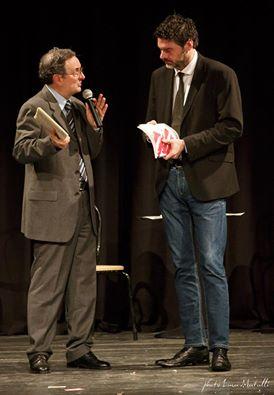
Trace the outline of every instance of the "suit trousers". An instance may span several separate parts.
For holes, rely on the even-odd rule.
[[[68,333],[66,361],[70,362],[80,357],[89,351],[92,344],[91,333],[92,325],[94,320],[96,304],[96,237],[93,232],[90,213],[89,196],[88,191],[81,191],[79,199],[79,214],[74,235],[67,243],[52,243],[40,241],[34,241],[34,259],[31,270],[31,279],[28,297],[28,331],[30,338],[30,346],[26,353],[30,361],[37,353],[45,354],[48,358],[52,353],[51,345],[56,332],[58,313],[64,299]]]

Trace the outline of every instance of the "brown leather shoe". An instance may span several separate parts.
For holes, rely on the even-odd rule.
[[[88,352],[79,358],[70,362],[67,363],[67,367],[79,368],[88,369],[110,369],[111,367],[109,363],[108,362],[99,360],[92,352]]]
[[[48,357],[44,354],[36,354],[29,362],[30,366],[30,370],[32,373],[36,373],[41,374],[50,373],[50,369],[49,365],[47,361]]]
[[[229,350],[222,348],[214,348],[213,350],[213,354],[211,364],[211,370],[214,371],[227,371],[231,370],[231,364],[227,356],[227,351]]]
[[[174,357],[170,359],[161,359],[156,361],[155,364],[162,367],[169,368],[183,367],[184,366],[191,365],[204,364],[209,363],[209,353],[207,347],[203,346],[204,347],[184,347],[180,352],[176,353]]]

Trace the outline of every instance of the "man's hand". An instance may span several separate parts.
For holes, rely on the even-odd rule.
[[[108,104],[106,102],[106,98],[101,94],[99,94],[98,99],[94,99],[93,101],[99,116],[102,121],[103,121],[105,114],[108,108]],[[88,121],[93,128],[96,129],[97,127],[96,123],[94,119],[91,111],[88,105],[88,103],[85,104],[86,108],[86,113]]]
[[[70,141],[70,137],[68,136],[64,138],[66,139],[60,139],[57,134],[54,128],[50,132],[50,138],[54,146],[55,146],[60,149],[66,149]]]
[[[162,139],[162,142],[169,144],[170,144],[170,149],[171,147],[169,154],[166,155],[163,159],[167,160],[172,159],[178,159],[182,152],[184,151],[185,147],[185,143],[183,139],[172,139],[170,140],[166,139]]]

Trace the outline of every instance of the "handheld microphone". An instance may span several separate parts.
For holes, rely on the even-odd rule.
[[[91,111],[96,124],[98,128],[101,128],[103,126],[102,121],[97,111],[93,101],[93,92],[89,89],[85,89],[82,94],[83,97],[87,102]]]

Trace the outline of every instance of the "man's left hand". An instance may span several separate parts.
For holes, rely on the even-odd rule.
[[[102,121],[103,121],[105,115],[108,108],[108,104],[106,102],[106,98],[101,94],[99,94],[98,99],[94,99],[93,101],[99,116]],[[96,123],[94,119],[91,111],[87,103],[85,104],[86,108],[86,113],[88,121],[93,128],[96,129],[97,127]]]

